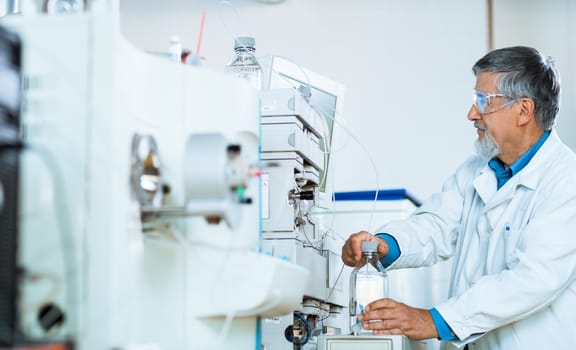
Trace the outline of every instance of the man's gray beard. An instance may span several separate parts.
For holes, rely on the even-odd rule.
[[[476,140],[475,144],[475,148],[476,152],[479,156],[488,160],[493,158],[500,154],[500,146],[497,144],[495,139],[484,129],[484,135],[483,139]]]

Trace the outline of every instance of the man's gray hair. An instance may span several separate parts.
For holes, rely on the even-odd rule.
[[[518,100],[525,97],[533,99],[535,105],[535,115],[537,123],[542,130],[548,130],[552,128],[560,107],[560,76],[552,58],[544,56],[534,48],[522,46],[516,46],[495,50],[490,52],[476,62],[472,69],[475,75],[485,72],[498,73],[497,91],[513,100]]]

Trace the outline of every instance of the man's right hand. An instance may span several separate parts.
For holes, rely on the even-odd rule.
[[[349,266],[353,267],[357,266],[362,257],[361,246],[361,242],[366,241],[378,241],[378,253],[380,258],[384,256],[388,253],[389,249],[388,245],[386,241],[382,239],[377,237],[366,231],[361,231],[350,235],[350,236],[345,243],[342,248],[342,259],[344,263]]]

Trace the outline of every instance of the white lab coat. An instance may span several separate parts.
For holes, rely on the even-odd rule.
[[[413,267],[433,264],[450,256],[454,257],[449,300],[435,306],[460,340],[446,346],[462,348],[468,342],[470,350],[509,350],[576,349],[576,156],[562,143],[554,130],[528,165],[498,190],[494,173],[481,158],[474,157],[465,162],[444,185],[442,192],[432,196],[406,221],[391,222],[378,231],[392,234],[399,243],[401,255],[391,268]]]

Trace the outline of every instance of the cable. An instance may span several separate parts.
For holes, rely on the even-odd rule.
[[[227,7],[233,10],[234,14],[238,17],[239,17],[239,13],[237,9],[230,1],[222,0],[220,1],[219,1],[217,6],[219,11],[218,13],[220,20],[225,28],[232,36],[234,39],[236,36],[232,34],[234,33],[223,18],[223,7]]]
[[[213,283],[211,286],[206,285],[205,288],[209,288],[213,291],[208,294],[212,297],[210,302],[217,303],[220,301],[214,299],[219,296],[218,291],[227,291],[231,293],[235,293],[235,290],[228,288],[222,289],[220,282],[225,275],[224,271],[228,265],[233,252],[233,251],[238,250],[233,248],[234,236],[230,233],[227,239],[223,240],[223,242],[219,244],[222,239],[207,241],[199,240],[195,240],[189,237],[181,240],[187,242],[183,246],[185,257],[185,263],[188,267],[188,262],[189,246],[197,247],[202,246],[220,249],[224,248],[224,256],[218,261],[217,270],[210,276],[214,276]],[[230,332],[235,315],[238,310],[228,310],[222,328],[213,343],[215,350],[221,349]],[[188,279],[189,277],[187,267],[185,270],[186,274],[183,278]],[[240,251],[246,251],[246,248],[241,247]],[[186,283],[186,290],[189,284]]]
[[[75,268],[79,266],[74,255],[76,251],[74,243],[76,240],[72,231],[72,225],[68,218],[70,211],[67,204],[66,198],[66,188],[63,181],[64,177],[61,173],[53,156],[50,152],[44,149],[29,145],[25,145],[23,150],[38,154],[41,159],[51,173],[56,195],[55,197],[56,217],[59,227],[60,244],[62,252],[64,275],[66,276],[65,291],[65,299],[68,305],[72,310],[77,306],[76,301],[79,296],[76,287],[76,277],[78,273]],[[70,336],[73,332],[69,328]],[[71,319],[75,319],[75,314]]]
[[[61,290],[63,284],[61,278],[56,274],[48,272],[38,271],[32,272],[24,270],[23,273],[24,275],[22,279],[23,281],[36,282],[46,280],[50,282],[51,288],[46,294],[47,295],[35,303],[29,304],[31,303],[22,302],[22,308],[25,310],[32,310],[36,309],[41,305],[46,303],[51,302],[56,299]]]
[[[227,313],[223,326],[219,334],[214,343],[215,349],[220,349],[228,335],[230,331],[232,323],[234,318],[235,313],[236,312],[232,311],[228,313]]]
[[[313,300],[308,300],[308,302],[312,303],[314,308],[315,307],[319,310],[319,314],[316,316],[322,316],[314,323],[320,323],[330,317],[330,308],[326,306],[328,305],[323,305],[320,301],[312,299]],[[323,313],[327,314],[324,316],[321,314]]]
[[[229,1],[224,0],[220,0],[217,5],[218,9],[218,16],[221,22],[225,29],[233,39],[236,45],[236,38],[240,37],[240,35],[234,34],[240,32],[230,27],[228,22],[224,18],[224,8],[227,7],[234,11],[233,12],[234,18],[240,22],[241,18],[240,14],[237,8]],[[243,49],[247,49],[247,47],[242,44]]]
[[[320,247],[315,247],[317,246],[313,243],[322,243],[322,240],[320,240],[313,242],[309,239],[308,234],[307,234],[305,229],[305,225],[301,225],[298,227],[301,227],[303,233],[306,239],[306,240],[310,246],[312,248],[318,252],[318,253],[322,253],[322,248]]]
[[[342,275],[345,266],[346,266],[343,262],[340,269],[340,270],[337,276],[337,278],[330,290],[326,299],[327,300],[329,300],[331,297],[335,288],[339,281]]]
[[[342,123],[336,114],[339,112],[332,106],[325,104],[315,104],[313,98],[311,98],[310,104],[313,109],[326,120],[331,120],[333,127],[336,125],[340,127],[348,136],[360,146],[368,158],[371,166],[375,175],[375,194],[371,212],[369,217],[367,229],[371,232],[374,214],[378,197],[378,193],[380,186],[379,172],[371,154],[364,145],[346,125]],[[282,56],[273,56],[283,60],[295,66],[302,74],[304,78],[304,83],[309,89],[314,88],[310,81],[309,75],[302,66],[291,60]],[[294,85],[296,81],[273,69],[270,73],[275,72],[277,77],[279,77],[289,84],[296,90],[299,89]],[[328,155],[332,155],[333,151],[331,148],[331,140],[326,138],[324,134],[326,148],[324,151],[326,164],[328,161]],[[322,112],[322,109],[331,111],[336,116],[332,116]],[[323,177],[325,179],[329,170],[326,166]],[[332,181],[332,186],[334,186],[334,181]]]
[[[312,329],[310,324],[303,314],[299,312],[295,312],[294,315],[295,320],[293,325],[288,326],[285,330],[285,338],[290,342],[298,346],[301,346],[307,343],[310,339],[312,335]],[[295,334],[298,333],[298,335]]]
[[[379,174],[378,169],[375,163],[371,154],[363,143],[359,141],[359,140],[351,130],[344,125],[340,123],[339,119],[336,118],[329,115],[324,114],[324,117],[331,119],[336,124],[342,128],[362,149],[368,158],[372,167],[375,177],[376,186],[374,199],[372,204],[372,208],[369,219],[368,224],[368,231],[372,231],[372,223],[378,197],[378,193],[380,186]],[[318,106],[311,105],[317,112],[321,114],[320,110],[318,110]],[[332,109],[336,114],[336,110],[329,106],[324,106]],[[334,193],[334,191],[331,192]]]

